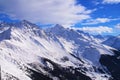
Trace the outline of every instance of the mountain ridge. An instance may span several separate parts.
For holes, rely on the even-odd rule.
[[[0,63],[2,71],[2,74],[3,80],[11,79],[20,80],[37,80],[38,77],[40,79],[45,78],[42,80],[66,80],[64,79],[71,80],[81,80],[79,79],[86,80],[93,80],[91,79],[100,80],[98,79],[107,80],[111,80],[109,79],[113,76],[109,74],[106,68],[100,63],[101,55],[105,55],[114,56],[114,53],[109,49],[113,49],[106,45],[102,44],[99,43],[94,40],[95,38],[82,32],[78,32],[72,29],[69,29],[65,28],[58,24],[54,27],[44,30],[40,28],[36,25],[27,21],[20,21],[22,22],[13,25],[7,24],[5,22],[4,26],[0,25],[0,28],[2,27],[6,28],[3,26],[10,27],[7,29],[0,29],[1,31],[0,36]],[[5,38],[9,35],[10,38]],[[11,33],[6,32],[7,30]],[[2,35],[4,32],[4,36]]]

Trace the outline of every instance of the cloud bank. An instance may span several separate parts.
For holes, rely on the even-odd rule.
[[[104,23],[112,21],[120,20],[120,18],[116,18],[112,19],[108,18],[97,18],[95,19],[91,19],[85,20],[87,21],[81,24],[84,25],[92,25],[97,24]]]
[[[120,23],[118,23],[115,27],[116,29],[120,29]]]
[[[113,28],[112,28],[105,26],[100,26],[96,27],[86,27],[78,28],[74,28],[72,29],[80,30],[93,34],[97,34],[108,33],[112,33],[113,32]]]
[[[120,0],[104,0],[103,3],[110,4],[116,4],[120,3]]]
[[[0,12],[2,12],[6,13],[11,16],[15,18],[21,19],[25,19],[30,21],[33,22],[39,22],[43,24],[54,24],[59,23],[57,24],[67,25],[67,24],[71,25],[81,21],[85,19],[91,18],[90,17],[90,12],[91,14],[92,10],[87,10],[86,7],[83,6],[79,4],[80,5],[76,5],[76,0],[0,0]]]

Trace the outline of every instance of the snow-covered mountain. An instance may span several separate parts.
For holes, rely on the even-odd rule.
[[[111,35],[103,35],[99,34],[97,35],[93,35],[93,37],[94,37],[96,41],[101,43],[105,41],[109,38],[113,36]]]
[[[119,57],[118,55],[116,56],[114,52],[112,50],[116,51],[116,53],[120,53],[113,48],[112,48],[106,45],[104,45],[96,41],[93,36],[92,36],[81,31],[77,31],[72,29],[67,29],[58,24],[54,27],[44,30],[40,28],[36,25],[24,20],[18,23],[0,23],[0,64],[1,68],[2,80],[119,80],[119,77],[114,76],[114,73],[111,73],[111,67],[110,70],[108,66],[104,61],[106,57],[114,57],[114,55],[117,59]]]
[[[112,47],[117,49],[120,50],[120,35],[118,36],[112,36],[108,38],[108,39],[103,42],[103,44],[105,44]]]
[[[75,55],[76,56],[80,58],[81,58],[81,57],[86,59],[93,63],[93,65],[99,65],[99,59],[101,54],[107,54],[112,55],[112,52],[107,48],[105,48],[105,46],[101,44],[100,45],[97,41],[93,41],[96,40],[91,36],[87,34],[85,34],[85,33],[81,31],[81,33],[79,30],[79,32],[72,29],[66,29],[63,27],[59,25],[56,25],[56,26],[48,30],[49,32],[50,33],[51,33],[58,37],[58,38],[62,44],[64,46],[68,45],[62,42],[64,41],[61,40],[66,40],[66,42],[70,42],[75,46],[72,48],[73,52],[69,52],[70,51],[72,50],[68,50],[68,52]],[[94,60],[93,58],[94,56]]]

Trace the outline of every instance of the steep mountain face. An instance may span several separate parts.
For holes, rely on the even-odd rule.
[[[101,44],[95,40],[92,36],[81,31],[77,31],[70,29],[66,29],[64,28],[60,25],[56,25],[55,27],[44,30],[41,29],[37,26],[27,21],[20,21],[22,22],[11,24],[5,23],[1,23],[0,26],[0,64],[1,68],[2,80],[115,80],[113,75],[111,75],[111,69],[108,68],[106,64],[104,64],[104,58],[102,58],[102,55],[112,56],[116,55],[109,49],[113,49],[112,48],[105,45]]]
[[[114,80],[120,80],[120,51],[116,51],[114,50],[115,55],[114,56],[106,55],[102,55],[100,59],[101,64],[102,64],[107,67],[107,68],[111,74],[113,78],[111,79]]]
[[[120,36],[111,36],[111,37],[107,39],[107,40],[102,43],[112,47],[117,49],[120,50]]]
[[[101,43],[107,40],[109,38],[114,36],[110,35],[103,35],[99,34],[97,35],[93,35],[93,36],[96,40],[96,41]]]
[[[113,50],[115,54],[114,56],[104,55],[101,56],[100,62],[107,67],[113,78],[113,80],[120,80],[120,36],[110,36],[108,39],[101,43],[109,46],[110,46],[116,49],[117,50]]]
[[[96,41],[95,42],[95,38],[86,33],[82,32],[83,31],[79,32],[81,31],[77,31],[70,29],[66,29],[59,25],[56,25],[56,26],[48,30],[50,34],[51,33],[55,35],[56,36],[57,36],[61,43],[65,46],[67,44],[62,43],[62,39],[63,41],[65,38],[66,42],[72,42],[73,46],[74,44],[73,51],[74,52],[69,52],[70,50],[67,51],[70,53],[71,53],[77,57],[80,58],[84,58],[92,62],[93,65],[98,65],[99,67],[99,59],[102,53],[103,54],[107,54],[112,55],[112,51],[111,51],[107,48],[105,48],[105,46]],[[94,60],[93,58],[94,56]]]

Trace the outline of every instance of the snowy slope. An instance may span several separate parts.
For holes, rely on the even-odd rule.
[[[99,59],[102,53],[103,54],[107,54],[112,55],[112,51],[111,51],[108,49],[104,47],[105,46],[99,43],[100,42],[95,41],[94,37],[93,37],[88,34],[81,31],[81,33],[79,30],[79,32],[72,29],[66,29],[62,27],[63,26],[57,24],[56,26],[50,29],[49,28],[49,33],[51,33],[57,36],[58,38],[65,47],[67,45],[60,39],[65,39],[67,43],[68,42],[69,42],[75,46],[74,48],[72,47],[71,47],[73,50],[73,52],[69,52],[80,58],[84,58],[92,62],[94,66],[95,65],[99,65]],[[68,51],[70,51],[69,49]]]
[[[108,80],[110,76],[108,73],[104,73],[100,72],[98,68],[104,71],[105,72],[104,67],[100,64],[99,60],[102,54],[107,55],[113,55],[112,51],[109,50],[109,48],[105,47],[101,44],[93,40],[94,38],[85,34],[84,33],[75,31],[71,29],[66,29],[59,25],[56,25],[55,27],[48,29],[45,31],[39,28],[34,24],[31,23],[27,21],[22,21],[20,22],[15,24],[11,24],[3,23],[0,25],[0,62],[2,73],[2,79],[5,80],[13,80],[11,79],[20,80],[35,80],[35,79],[31,77],[34,77],[33,73],[34,70],[34,73],[40,74],[43,76],[41,77],[46,76],[52,79],[53,80],[59,80],[64,79],[63,76],[67,77],[61,74],[58,75],[56,73],[56,76],[54,72],[56,69],[58,70],[68,74],[68,76],[70,72],[74,77],[76,76],[74,70],[75,72],[77,67],[77,71],[80,75],[78,75],[80,78],[81,74],[83,79],[84,80],[91,80],[93,79],[98,80]],[[70,67],[73,67],[72,72]],[[66,72],[65,69],[69,69]],[[86,76],[89,76],[91,79],[90,79]],[[30,69],[32,72],[29,72]],[[47,80],[49,79],[44,79]]]

